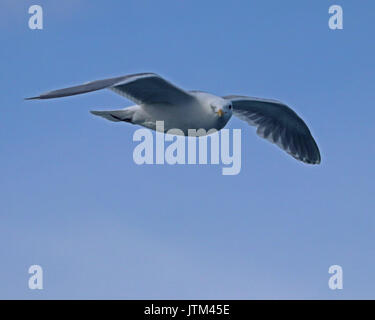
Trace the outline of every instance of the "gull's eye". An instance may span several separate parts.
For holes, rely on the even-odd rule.
[[[232,105],[229,105],[229,109],[232,109]]]

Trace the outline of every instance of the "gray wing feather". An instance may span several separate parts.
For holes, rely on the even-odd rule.
[[[139,104],[173,104],[186,103],[195,99],[191,94],[175,86],[158,75],[153,73],[141,73],[130,75],[89,82],[84,84],[67,88],[51,91],[32,98],[27,98],[27,100],[36,99],[46,99],[64,97],[95,91],[107,88]]]
[[[263,99],[241,96],[232,95],[223,97],[228,100],[231,100],[233,107],[233,114],[242,120],[253,126],[257,127],[257,134],[261,137],[266,139],[275,144],[292,156],[298,160],[311,164],[319,164],[321,161],[320,151],[309,129],[303,120],[290,108],[281,102],[274,100]]]

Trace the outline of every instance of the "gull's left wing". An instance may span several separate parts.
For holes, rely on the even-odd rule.
[[[194,96],[172,84],[156,74],[152,73],[138,73],[140,74],[135,74],[95,81],[72,87],[51,91],[32,98],[27,98],[27,100],[36,99],[46,99],[63,97],[86,93],[103,89],[110,89],[119,94],[133,101],[138,104],[169,104],[173,105],[186,104],[195,100]]]
[[[249,124],[257,127],[257,133],[260,137],[264,138],[277,145],[282,149],[298,160],[311,164],[319,164],[321,160],[320,152],[316,143],[307,126],[304,122],[294,111],[284,104],[275,100],[262,99],[242,96],[231,95],[222,97],[231,101],[233,106],[233,114],[239,118],[245,121]]]

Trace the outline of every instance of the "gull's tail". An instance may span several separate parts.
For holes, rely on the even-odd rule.
[[[126,108],[126,109],[107,111],[89,111],[93,114],[97,116],[100,116],[108,120],[116,122],[120,122],[120,121],[132,123],[133,119],[134,109],[130,108]]]

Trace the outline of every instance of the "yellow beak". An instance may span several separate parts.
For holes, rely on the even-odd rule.
[[[222,109],[219,109],[217,112],[217,113],[221,118],[224,114],[224,113]]]

